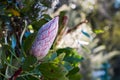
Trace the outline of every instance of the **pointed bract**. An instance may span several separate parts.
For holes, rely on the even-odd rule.
[[[51,20],[40,28],[36,37],[32,45],[31,52],[36,58],[37,56],[38,61],[39,60],[45,57],[47,54],[53,43],[58,31],[58,25],[59,17],[55,17],[55,18]]]

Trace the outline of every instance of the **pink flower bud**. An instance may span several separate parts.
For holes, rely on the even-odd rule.
[[[55,18],[51,20],[40,28],[36,37],[34,41],[31,49],[31,53],[36,57],[37,57],[38,61],[39,60],[45,57],[47,54],[52,45],[55,38],[57,34],[58,30],[58,23],[59,17],[55,17]]]

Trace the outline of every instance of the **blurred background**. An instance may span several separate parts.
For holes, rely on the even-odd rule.
[[[67,27],[68,27],[72,30],[73,30],[63,37],[58,46],[59,47],[72,47],[77,49],[79,53],[83,55],[85,59],[83,61],[80,66],[81,70],[80,72],[83,77],[83,79],[81,80],[120,80],[120,42],[119,44],[120,36],[120,0],[54,0],[52,4],[53,8],[48,10],[48,13],[52,16],[58,15],[62,10],[68,17],[68,22]],[[57,6],[53,7],[55,4]],[[75,30],[74,27],[77,27]]]
[[[81,80],[120,80],[120,28],[120,0],[34,0],[5,0],[7,1],[0,0],[0,14],[1,22],[0,20],[0,25],[4,26],[7,25],[8,27],[4,29],[7,31],[3,31],[3,34],[10,34],[5,32],[10,32],[14,33],[11,31],[13,30],[9,29],[10,25],[14,26],[18,39],[16,40],[19,40],[20,33],[22,33],[23,28],[24,30],[23,24],[24,18],[28,23],[28,24],[32,23],[31,25],[33,26],[35,30],[32,29],[31,32],[32,34],[36,30],[40,28],[44,23],[48,21],[52,18],[58,15],[63,16],[64,16],[64,20],[59,22],[63,22],[62,27],[62,34],[58,35],[58,42],[56,43],[57,47],[57,48],[61,48],[70,47],[75,48],[78,52],[78,53],[84,57],[84,60],[81,62],[80,67]],[[15,46],[18,41],[14,40],[14,36],[13,35],[12,41],[16,43],[11,46],[19,51],[16,53],[19,53],[20,44],[17,45],[17,49]],[[0,43],[5,42],[6,45],[7,43],[7,36],[9,35],[4,35],[5,37],[5,41],[0,38]],[[30,33],[26,31],[25,36],[27,38]],[[10,19],[8,22],[8,17],[13,16],[11,15],[16,16],[11,18]],[[1,38],[2,31],[0,27],[0,36]],[[3,16],[5,12],[6,14],[7,12],[7,17]],[[2,20],[7,22],[2,24]],[[7,3],[9,3],[8,7],[6,7]],[[34,22],[36,19],[37,18],[37,22]],[[30,28],[31,30],[31,26],[27,26]],[[9,12],[13,14],[8,14]],[[46,21],[45,22],[46,19],[50,19]],[[15,6],[15,10],[14,8],[13,6]],[[2,58],[1,56],[0,54],[0,58]],[[12,7],[10,6],[13,5]],[[0,46],[1,48],[1,43]]]

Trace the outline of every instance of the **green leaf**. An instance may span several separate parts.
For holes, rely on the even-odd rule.
[[[66,75],[69,76],[76,74],[78,71],[79,73],[79,67],[75,67],[70,71],[68,71],[70,72]]]
[[[25,13],[30,11],[28,10],[31,10],[32,6],[35,2],[34,0],[33,0],[25,0],[22,2],[26,5],[21,9],[21,12]]]
[[[65,57],[65,53],[61,53],[63,54],[57,55],[59,56],[55,58],[59,60],[59,61],[63,61],[64,57]]]
[[[32,71],[34,68],[34,64],[35,64],[37,60],[36,57],[35,57],[31,55],[27,57],[26,56],[24,63],[23,62],[22,67],[23,71]]]
[[[67,76],[69,79],[70,80],[80,80],[81,79],[81,75],[79,71],[79,67],[75,67],[70,71],[69,72],[67,75]]]
[[[27,53],[30,49],[34,40],[36,36],[36,33],[32,33],[34,34],[29,34],[31,35],[27,37],[24,42],[23,47],[25,52]]]
[[[64,60],[65,53],[61,53],[63,54],[58,55],[52,62],[59,64],[63,63],[63,58]]]
[[[74,66],[79,64],[79,62],[80,62],[84,59],[80,56],[76,55],[70,55],[72,56],[67,56],[63,59],[68,62],[69,62],[74,65]]]
[[[62,54],[60,53],[65,53],[65,56],[63,60],[68,62],[74,65],[79,64],[79,61],[80,63],[83,59],[83,57],[79,54],[78,53],[75,49],[69,48],[62,48],[57,50],[58,55]]]
[[[10,54],[6,56],[6,51],[7,53],[10,48],[11,50],[10,46],[6,45],[2,45],[2,47],[0,51],[2,51],[0,53],[1,59],[1,63],[4,64],[4,62],[8,61],[7,60],[7,56],[11,55]]]
[[[69,72],[64,68],[65,67],[60,64],[52,63],[53,62],[49,63],[41,63],[39,67],[40,71],[45,79],[46,80],[68,80],[66,76],[66,74]]]
[[[0,15],[0,19],[4,21],[9,21],[10,19],[11,18],[5,15]]]
[[[68,47],[66,48],[61,48],[56,51],[59,56],[61,53],[69,53],[65,55],[67,55],[71,53],[71,49],[73,49]]]
[[[73,69],[73,66],[68,62],[63,61],[62,63],[65,68],[69,71]]]
[[[102,30],[98,29],[97,31],[97,29],[93,31],[97,34],[105,33],[104,32],[104,30]]]
[[[43,19],[47,19],[45,20],[49,21],[53,18],[50,17],[50,15],[46,14],[41,15],[45,18]]]
[[[69,80],[81,80],[82,76],[81,77],[80,72],[77,72],[76,74],[69,76]]]
[[[49,21],[45,19],[40,19],[42,20],[32,22],[31,26],[32,25],[34,29],[34,30],[38,31],[40,28],[41,27],[46,23]]]
[[[40,2],[44,5],[42,6],[51,7],[50,3],[51,5],[51,1],[47,0],[40,0]]]
[[[57,57],[57,53],[55,52],[49,52],[49,54],[47,54],[47,55],[44,59],[43,61],[48,62],[48,61],[52,61]]]

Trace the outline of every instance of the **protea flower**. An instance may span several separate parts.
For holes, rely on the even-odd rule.
[[[32,45],[31,52],[35,57],[37,57],[38,60],[40,60],[44,58],[47,54],[52,45],[55,38],[57,34],[58,30],[58,25],[59,17],[55,17],[55,18],[51,20],[40,28],[36,37]]]

